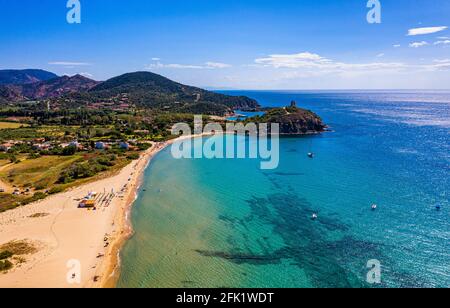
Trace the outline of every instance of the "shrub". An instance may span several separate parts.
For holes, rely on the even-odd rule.
[[[13,256],[13,255],[14,254],[9,251],[3,251],[1,252],[0,253],[0,260],[4,260],[9,258]]]
[[[110,166],[114,166],[115,162],[110,159],[106,157],[101,157],[99,158],[92,158],[87,162],[81,163],[77,163],[71,166],[62,172],[59,178],[58,183],[63,184],[67,184],[72,182],[78,179],[90,178],[101,172],[108,170]]]
[[[41,200],[46,198],[48,196],[45,193],[41,192],[35,192],[33,196],[24,200],[23,203],[24,205],[27,204]]]
[[[63,187],[59,186],[54,186],[54,187],[50,189],[48,193],[51,195],[63,192],[64,191]]]
[[[152,145],[148,143],[140,143],[136,146],[138,147],[140,151],[144,151],[150,149],[148,148],[152,147]]]
[[[12,154],[9,159],[11,163],[18,163],[19,161],[19,160],[16,156]]]
[[[6,260],[4,261],[0,261],[0,272],[2,271],[6,271],[11,269],[13,266],[13,265],[10,261]]]
[[[129,153],[131,154],[127,155],[127,159],[132,160],[136,160],[140,158],[140,155],[137,153]]]
[[[28,159],[37,159],[41,157],[42,156],[38,153],[31,153],[30,155],[29,153]]]
[[[70,156],[74,155],[77,151],[77,147],[73,145],[72,145],[65,147],[62,151],[62,155],[65,156]]]

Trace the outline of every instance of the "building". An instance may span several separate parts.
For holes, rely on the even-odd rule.
[[[82,145],[77,141],[73,141],[69,143],[69,147],[70,146],[76,147],[78,150],[82,150],[84,149],[83,145]]]
[[[127,142],[120,142],[119,147],[120,145],[120,149],[125,150],[129,150],[130,146]]]
[[[99,150],[103,150],[107,147],[106,146],[104,142],[96,142],[95,145],[95,149]]]
[[[9,143],[3,143],[5,144],[1,144],[0,147],[0,151],[8,152],[14,145],[15,144]]]
[[[46,143],[39,143],[33,144],[32,148],[36,150],[42,151],[49,150],[52,146],[53,145],[49,142],[44,142]]]

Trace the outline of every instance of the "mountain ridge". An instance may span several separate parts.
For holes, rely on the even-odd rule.
[[[126,108],[147,108],[182,113],[199,113],[211,115],[224,115],[233,113],[237,109],[257,109],[261,107],[256,100],[243,96],[232,96],[209,91],[196,87],[185,85],[171,80],[163,76],[150,72],[138,71],[114,77],[102,82],[95,81],[80,75],[59,77],[44,81],[19,85],[8,85],[0,86],[0,101],[14,103],[22,101],[50,99],[54,105],[64,109],[83,108],[83,107],[100,109],[105,108],[117,108],[117,106],[128,106]]]
[[[43,81],[32,83],[0,86],[0,94],[3,98],[13,102],[16,102],[24,100],[35,100],[59,97],[74,92],[79,92],[86,91],[97,85],[98,82],[80,75],[76,75],[71,77],[67,76],[58,77]]]
[[[0,85],[8,85],[27,84],[32,83],[49,80],[59,76],[55,74],[41,69],[27,69],[21,70],[8,69],[4,70],[0,70]]]

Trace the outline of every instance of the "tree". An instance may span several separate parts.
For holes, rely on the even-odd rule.
[[[77,147],[75,145],[71,145],[67,147],[65,147],[62,151],[62,155],[66,156],[70,156],[74,155],[77,151]]]

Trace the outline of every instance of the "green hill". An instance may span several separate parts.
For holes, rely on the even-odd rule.
[[[232,112],[234,109],[245,108],[259,108],[259,104],[254,100],[247,97],[224,95],[181,84],[159,75],[149,72],[137,72],[122,75],[103,82],[90,90],[89,94],[98,100],[107,99],[121,95],[125,95],[130,102],[141,107],[161,108],[167,110],[180,112],[187,111],[195,113],[200,112],[207,114],[216,114],[221,115]]]
[[[265,123],[269,124],[274,123],[278,123],[280,126],[280,135],[297,135],[314,134],[324,132],[327,127],[318,115],[311,111],[296,107],[294,104],[289,107],[269,109],[266,114],[262,116],[247,119],[247,122]]]
[[[0,85],[19,84],[27,84],[42,81],[44,81],[58,77],[56,74],[47,71],[35,69],[28,69],[26,70],[0,70]]]

